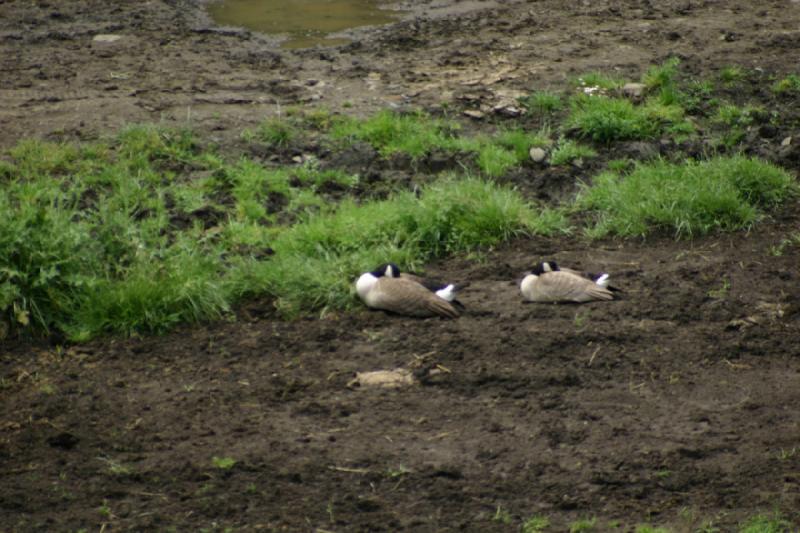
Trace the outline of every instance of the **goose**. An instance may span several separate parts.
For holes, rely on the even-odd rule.
[[[378,267],[378,270],[384,270],[385,274],[391,277],[398,277],[408,279],[417,282],[440,297],[450,302],[460,309],[464,309],[463,304],[456,299],[458,292],[469,286],[469,282],[464,282],[455,284],[442,282],[431,278],[426,278],[412,273],[404,272],[400,272],[399,268],[394,263],[388,263]]]
[[[544,272],[562,271],[577,275],[591,280],[599,286],[607,289],[611,291],[619,291],[619,289],[610,285],[610,277],[608,273],[602,273],[582,272],[572,269],[564,267],[560,267],[556,262],[551,260],[552,261],[545,261],[541,263]]]
[[[383,310],[414,317],[424,317],[439,316],[447,318],[457,318],[460,314],[457,307],[463,308],[462,304],[455,299],[457,291],[465,285],[444,284],[425,279],[415,275],[401,272],[398,266],[392,263],[388,263],[361,275],[356,282],[356,290],[360,298],[370,308]]]
[[[537,264],[531,271],[526,273],[520,284],[521,293],[526,300],[534,302],[574,302],[581,303],[598,300],[614,300],[614,295],[610,290],[601,286],[596,282],[573,271],[568,271],[564,269],[553,270],[554,262],[543,262]]]

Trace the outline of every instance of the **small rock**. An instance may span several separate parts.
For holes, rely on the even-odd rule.
[[[547,154],[545,150],[539,147],[532,147],[529,152],[530,158],[535,162],[540,163],[545,160]]]
[[[792,142],[792,137],[790,136],[788,136],[781,141],[781,147],[785,147],[789,146]]]
[[[466,110],[462,112],[466,116],[475,119],[482,119],[485,117],[485,113],[479,110]]]
[[[518,117],[522,114],[523,110],[519,107],[513,106],[498,105],[493,108],[493,111],[497,114],[511,118]]]
[[[120,40],[123,36],[112,34],[97,34],[91,39],[95,42],[102,43],[112,43]]]
[[[372,387],[395,388],[412,385],[416,382],[410,371],[405,369],[396,369],[394,370],[385,370],[366,372],[360,372],[356,373],[356,377],[346,384],[349,388],[357,387]]]
[[[643,95],[646,88],[645,84],[641,83],[626,83],[622,88],[622,92],[626,97],[633,98],[639,98]]]

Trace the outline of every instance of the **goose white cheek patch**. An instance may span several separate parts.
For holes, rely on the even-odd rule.
[[[359,296],[363,299],[370,290],[377,280],[372,274],[369,273],[361,275],[356,284],[356,289]]]

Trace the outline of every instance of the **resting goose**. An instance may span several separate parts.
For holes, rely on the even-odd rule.
[[[526,300],[534,302],[574,302],[581,303],[599,300],[613,300],[614,296],[612,292],[594,281],[575,272],[562,269],[554,270],[549,262],[539,263],[529,272],[525,275],[520,285],[521,293]]]
[[[460,315],[456,306],[463,307],[455,298],[457,290],[464,285],[444,284],[425,279],[411,274],[401,273],[399,267],[392,263],[387,263],[370,272],[362,274],[356,282],[356,292],[368,307],[392,312],[403,315],[417,317],[441,316],[447,318],[456,318]]]

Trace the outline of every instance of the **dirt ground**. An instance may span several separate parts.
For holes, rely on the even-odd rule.
[[[550,517],[552,531],[566,531],[575,519],[597,517],[597,530],[630,531],[641,522],[687,532],[709,524],[728,532],[749,515],[777,510],[800,525],[800,323],[798,246],[781,246],[787,235],[800,230],[800,204],[794,203],[752,231],[678,242],[666,237],[640,241],[587,242],[577,237],[520,239],[475,258],[455,258],[429,266],[429,274],[472,282],[462,300],[469,310],[459,320],[412,320],[365,310],[287,322],[274,319],[268,302],[248,302],[236,321],[183,328],[163,337],[100,340],[78,347],[7,341],[0,354],[0,531],[515,531],[532,514]],[[534,88],[560,87],[573,75],[600,69],[632,78],[671,55],[681,56],[684,71],[709,78],[728,64],[779,76],[799,70],[800,4],[796,1],[465,1],[410,2],[408,19],[387,27],[359,31],[353,44],[331,49],[281,50],[274,39],[210,24],[199,4],[183,1],[0,1],[0,149],[23,137],[94,139],[132,121],[190,125],[212,142],[234,144],[242,129],[295,104],[363,114],[391,106],[439,106],[491,110]],[[623,292],[620,301],[579,306],[522,304],[515,280],[533,261],[548,257],[570,266],[607,269]],[[746,151],[763,155],[798,174],[800,157],[778,146],[783,137],[800,137],[796,99],[783,104],[789,117],[776,131],[749,139]],[[397,388],[356,386],[357,371],[410,369],[415,383]],[[527,195],[545,198],[562,184],[526,181],[516,178]],[[97,34],[120,35],[115,42],[93,41]],[[749,95],[768,93],[766,85],[748,87]]]

